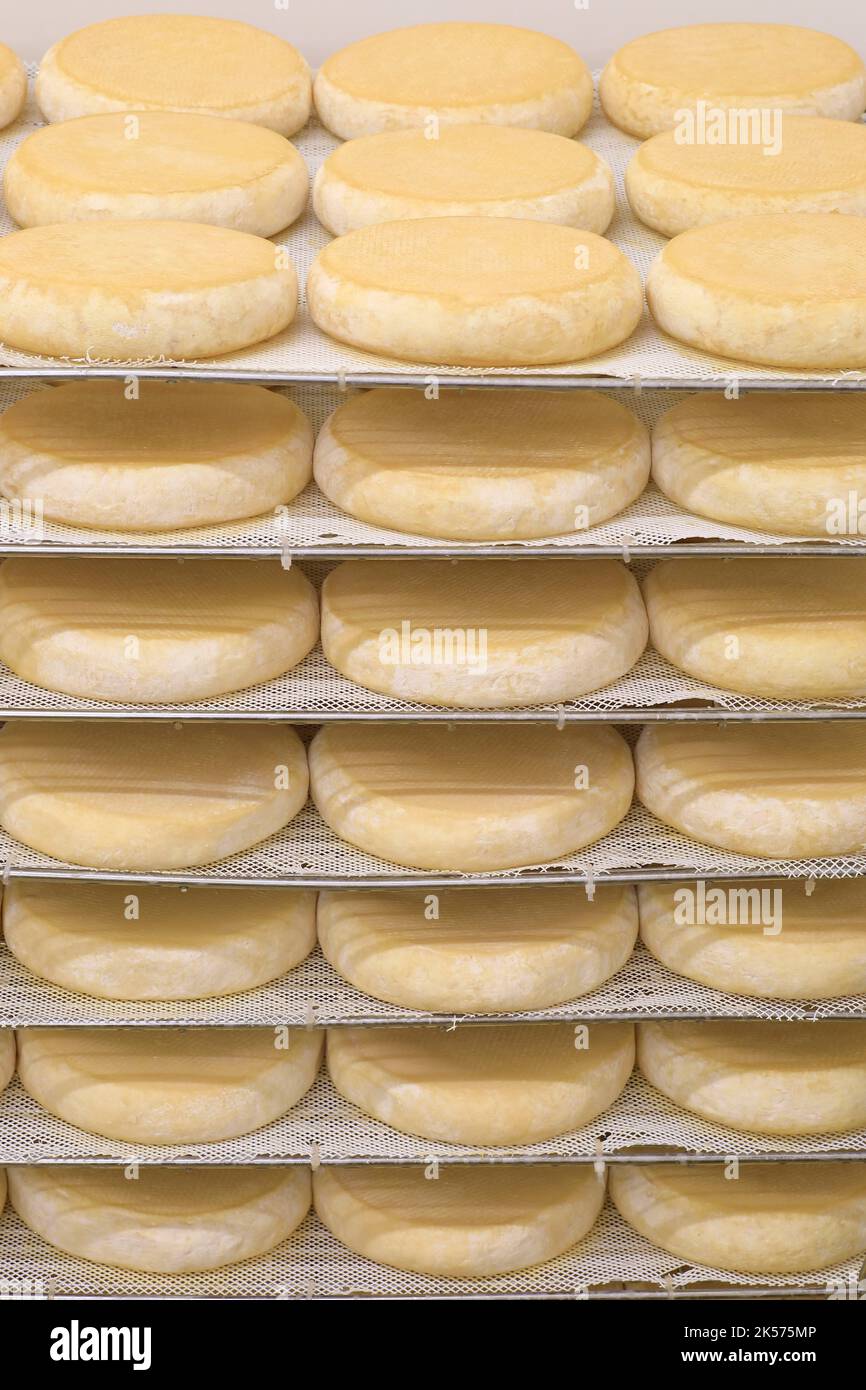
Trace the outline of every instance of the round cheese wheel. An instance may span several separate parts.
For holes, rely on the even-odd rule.
[[[41,722],[8,722],[0,735],[0,824],[15,839],[58,860],[102,869],[155,871],[207,864],[250,847],[286,826],[306,801],[308,778],[305,751],[298,736],[287,726],[194,723],[181,726],[148,723]]]
[[[180,1000],[213,997],[251,989],[282,976],[306,957],[315,944],[315,894],[304,890],[195,887],[191,889],[94,883],[12,880],[4,892],[3,933],[9,950],[32,973],[74,993],[119,1000]]]
[[[647,641],[647,617],[636,581],[623,565],[610,559],[544,559],[388,560],[368,559],[343,562],[326,577],[322,591],[322,645],[327,659],[339,672],[366,688],[404,700],[461,708],[503,708],[568,701],[620,678],[639,660]]]
[[[605,1181],[590,1165],[447,1165],[439,1169],[435,1179],[428,1178],[421,1166],[335,1166],[318,1168],[312,1179],[316,1214],[339,1241],[362,1257],[400,1269],[447,1278],[490,1276],[526,1268],[556,1257],[585,1236],[595,1222],[605,1198]]]
[[[263,238],[206,224],[165,221],[106,221],[31,227],[0,239],[0,338],[10,347],[31,353],[82,358],[187,358],[215,356],[255,344],[284,330],[295,316],[298,291],[296,272],[281,250]]]
[[[626,170],[626,190],[633,213],[645,224],[670,238],[690,228],[746,215],[797,212],[832,212],[866,215],[866,127],[859,123],[806,116],[785,116],[774,131],[761,138],[723,145],[683,142],[675,131],[662,131],[641,145]]]
[[[730,111],[738,119],[746,112],[794,112],[856,120],[866,107],[866,69],[855,51],[843,41],[823,33],[793,25],[725,22],[662,30],[632,40],[617,51],[603,71],[600,83],[601,106],[610,121],[641,140],[674,126],[690,132],[683,113],[712,118]]]
[[[866,533],[866,506],[858,500],[866,497],[866,395],[856,391],[826,393],[758,391],[727,402],[718,392],[696,393],[664,414],[653,429],[653,478],[663,492],[681,507],[714,520],[785,534],[823,537]]]
[[[277,560],[249,561],[221,558],[39,558],[14,558],[0,564],[0,657],[15,674],[33,684],[80,698],[145,704],[203,700],[271,680],[296,666],[315,644],[318,633],[318,600],[312,584],[296,567],[284,571]]]
[[[320,1067],[323,1039],[322,1031],[257,1028],[44,1028],[32,1027],[18,1031],[19,1073],[23,1086],[36,1102],[54,1116],[89,1133],[124,1142],[148,1144],[192,1144],[223,1141],[252,1132],[283,1116],[310,1088]]]
[[[342,510],[365,522],[410,533],[455,540],[523,540],[585,529],[605,521],[637,499],[649,477],[647,429],[631,411],[601,393],[512,389],[444,391],[434,403],[415,390],[382,388],[359,393],[337,408],[323,426],[316,440],[314,467],[319,488]]]
[[[36,81],[36,97],[45,119],[52,122],[108,111],[169,110],[248,120],[290,136],[308,121],[311,104],[311,80],[306,61],[291,44],[263,30],[237,21],[188,15],[150,14],[109,19],[76,31],[55,44],[44,56]]]
[[[15,1072],[16,1062],[16,1050],[14,1032],[10,1029],[0,1029],[0,1091],[5,1089]],[[2,1203],[0,1203],[0,1211],[2,1211]]]
[[[4,44],[0,43],[0,129],[17,119],[24,106],[27,90],[27,77],[23,64],[14,52]]]
[[[648,304],[659,326],[676,340],[714,354],[758,364],[799,369],[859,369],[866,366],[866,217],[794,212],[751,216],[685,232],[671,240],[650,268],[646,289]]]
[[[146,531],[206,525],[243,519],[272,510],[296,496],[311,478],[313,433],[306,416],[284,396],[259,386],[186,380],[176,382],[142,381],[137,397],[130,399],[117,381],[93,379],[66,382],[56,388],[32,391],[0,415],[0,487],[7,497],[41,507],[46,519],[81,526]]]
[[[301,214],[307,202],[308,180],[305,163],[293,146],[276,133],[250,123],[220,120],[216,117],[155,111],[127,115],[107,113],[39,128],[16,148],[4,170],[4,196],[9,213],[23,227],[64,222],[116,219],[176,220],[217,225],[267,237],[285,228]]]
[[[702,558],[667,561],[655,567],[643,582],[653,647],[670,662],[692,676],[725,689],[761,697],[785,700],[860,698],[866,695],[866,566],[859,560],[821,558],[716,559]]]
[[[705,1266],[742,1273],[786,1274],[826,1268],[860,1255],[866,1243],[866,1162],[778,1162],[741,1164],[734,1176],[723,1165],[667,1163],[611,1166],[610,1193],[621,1215],[643,1236],[675,1256]]]
[[[572,1024],[546,1023],[509,1025],[460,1025],[455,1029],[420,1027],[329,1028],[326,1059],[332,1083],[343,1097],[374,1118],[398,1130],[427,1139],[467,1145],[523,1145],[541,1142],[591,1123],[617,1100],[634,1066],[634,1036],[632,1023]]]
[[[133,1179],[126,1170],[101,1166],[21,1166],[10,1169],[10,1200],[26,1225],[54,1247],[70,1255],[117,1268],[172,1274],[215,1269],[267,1253],[289,1236],[305,1218],[311,1203],[311,1174],[306,1166],[272,1167],[139,1167]]]
[[[775,880],[736,883],[642,884],[639,888],[641,938],[652,954],[669,969],[709,987],[749,997],[792,1000],[814,1000],[866,993],[866,882],[861,879],[819,880],[808,894],[801,881]]]
[[[337,835],[371,854],[410,867],[457,872],[495,870],[554,860],[601,838],[627,814],[634,788],[631,753],[621,736],[609,726],[482,725],[443,726],[435,724],[400,726],[366,723],[324,725],[309,749],[312,794],[322,816]]]
[[[319,895],[317,914],[319,939],[323,953],[336,970],[360,990],[401,1007],[441,1013],[490,1014],[549,1008],[594,990],[617,972],[630,956],[637,934],[637,902],[631,886],[612,885],[598,888],[591,902],[580,885],[530,885],[489,889],[447,890],[431,895],[401,891],[326,891]]]
[[[590,73],[582,59],[566,44],[545,34],[508,25],[467,22],[448,22],[413,26],[367,37],[331,55],[318,71],[314,86],[315,105],[321,121],[343,140],[399,128],[484,123],[548,130],[570,137],[585,124],[592,107],[593,90]]]
[[[316,324],[331,337],[355,347],[401,359],[454,365],[537,366],[584,358],[617,345],[630,335],[641,317],[643,297],[638,271],[615,246],[592,233],[529,219],[468,217],[425,218],[363,227],[329,243],[312,262],[307,282],[308,307]]]
[[[857,854],[866,851],[866,731],[857,722],[828,724],[802,723],[739,724],[732,726],[661,724],[644,727],[635,750],[638,798],[662,821],[701,843],[752,856],[787,858]]]
[[[866,1019],[807,1022],[720,1019],[662,1020],[641,1020],[637,1025],[637,1062],[646,1079],[677,1104],[705,1119],[742,1131],[781,1135],[808,1135],[859,1130],[866,1126]]]
[[[315,176],[312,203],[319,221],[336,236],[357,228],[386,221],[447,216],[493,216],[551,221],[600,234],[607,229],[615,209],[614,181],[609,165],[585,145],[548,132],[493,125],[457,125],[443,128],[433,140],[422,130],[393,130],[347,142],[329,155]]]

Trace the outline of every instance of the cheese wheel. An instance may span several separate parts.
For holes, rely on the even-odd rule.
[[[590,902],[583,888],[566,885],[531,885],[500,888],[442,891],[436,895],[435,908],[424,894],[401,891],[326,891],[319,895],[317,914],[319,942],[326,958],[342,976],[363,992],[401,1007],[441,1013],[492,1014],[549,1008],[593,991],[621,968],[630,955],[638,932],[635,892],[630,886],[612,885],[598,888]]]
[[[808,393],[771,391],[750,393],[730,402],[714,391],[692,395],[664,414],[653,429],[653,478],[663,492],[681,507],[717,521],[785,534],[823,537],[866,532],[866,509],[858,500],[866,497],[866,396],[859,392]]]
[[[434,1181],[418,1166],[321,1166],[312,1177],[316,1213],[338,1241],[365,1258],[400,1269],[447,1278],[466,1278],[495,1275],[529,1267],[560,1255],[587,1234],[599,1214],[605,1196],[605,1180],[589,1165],[446,1165],[439,1170]]]
[[[775,128],[745,141],[721,145],[683,142],[675,131],[662,131],[640,146],[627,168],[625,181],[628,200],[635,215],[650,228],[670,237],[694,227],[748,215],[797,212],[836,212],[857,215],[866,215],[866,128],[860,123],[796,115],[782,117]]]
[[[866,369],[866,218],[828,213],[791,213],[750,216],[684,232],[669,242],[650,269],[646,287],[648,304],[658,325],[676,340],[711,353],[747,362],[798,369]]]
[[[370,524],[438,538],[462,540],[522,540],[584,529],[609,519],[637,499],[647,482],[649,469],[647,429],[630,410],[600,393],[511,389],[444,391],[434,403],[415,390],[380,388],[356,394],[333,412],[318,434],[314,457],[315,478],[325,495],[345,512]]]
[[[866,1019],[784,1022],[761,1020],[706,1019],[696,1020],[642,1020],[637,1026],[637,1055],[639,1068],[648,1080],[674,1102],[708,1120],[742,1131],[781,1135],[808,1135],[859,1130],[866,1126]]]
[[[11,1029],[0,1029],[0,1091],[5,1089],[15,1072],[16,1060],[16,1051],[14,1034]],[[2,1210],[2,1203],[0,1203],[0,1210]]]
[[[709,987],[749,997],[792,1000],[811,1000],[866,994],[866,883],[861,879],[820,880],[809,895],[802,882],[787,880],[716,884],[643,884],[638,888],[641,938],[652,954],[669,969]]]
[[[765,698],[788,700],[858,699],[866,696],[866,568],[860,559],[750,558],[727,560],[698,558],[662,562],[645,578],[644,589],[653,646],[664,657],[686,673],[725,689]]]
[[[10,1168],[10,1199],[24,1223],[53,1247],[73,1256],[118,1268],[168,1274],[216,1269],[267,1253],[289,1236],[305,1218],[311,1203],[311,1177],[307,1167],[176,1167],[142,1166],[132,1179],[120,1168],[59,1165]]]
[[[287,973],[306,957],[315,944],[315,894],[304,890],[196,887],[189,890],[136,885],[131,895],[128,885],[16,880],[7,885],[3,907],[3,933],[9,950],[31,973],[74,993],[119,1000],[189,1000],[231,994],[265,984]]]
[[[192,1144],[225,1141],[254,1131],[283,1116],[310,1089],[319,1067],[324,1036],[320,1030],[293,1030],[285,1040],[283,1029],[255,1028],[44,1028],[32,1027],[18,1031],[19,1073],[24,1088],[37,1103],[54,1116],[85,1131],[118,1141],[147,1144]]]
[[[142,381],[137,398],[129,399],[118,381],[93,379],[66,382],[55,388],[30,392],[0,415],[0,487],[7,497],[41,507],[46,519],[81,526],[146,531],[205,525],[240,520],[275,509],[299,493],[311,477],[312,429],[305,415],[284,396],[259,386],[185,380],[176,382]]]
[[[507,25],[466,22],[450,22],[413,26],[367,37],[346,47],[329,57],[318,71],[314,85],[315,106],[321,121],[343,140],[409,126],[436,130],[439,125],[487,123],[546,130],[570,137],[586,123],[592,107],[593,89],[590,73],[582,59],[566,44],[548,35]]]
[[[311,79],[305,59],[289,42],[258,28],[237,21],[188,15],[152,14],[110,19],[76,31],[55,44],[43,58],[36,81],[36,97],[43,114],[50,123],[102,112],[156,110],[188,112],[247,120],[290,136],[308,121],[311,104]]]
[[[301,214],[307,202],[308,180],[305,163],[297,150],[277,133],[249,123],[221,120],[216,117],[155,111],[126,115],[112,113],[85,117],[36,130],[16,148],[4,170],[4,196],[9,212],[21,226],[112,219],[176,220],[212,224],[267,237],[285,228]]]
[[[568,726],[561,730],[545,725],[401,725],[361,724],[326,724],[316,736],[309,750],[312,795],[321,815],[337,835],[369,853],[410,867],[457,872],[481,872],[554,860],[601,838],[627,814],[634,788],[631,753],[621,736],[611,726]]]
[[[107,221],[31,227],[0,239],[0,339],[10,347],[38,354],[81,358],[134,359],[153,357],[173,359],[216,356],[260,342],[284,330],[294,318],[298,296],[297,274],[282,250],[259,236],[203,224],[166,221]]]
[[[59,860],[101,869],[159,871],[211,863],[256,844],[284,827],[305,803],[308,785],[305,748],[289,727],[258,724],[226,725],[23,721],[7,723],[0,736],[0,824],[14,839]]]
[[[589,1124],[617,1101],[634,1065],[634,1031],[631,1023],[460,1025],[455,1029],[420,1027],[329,1028],[326,1059],[332,1082],[342,1096],[379,1121],[401,1131],[427,1139],[467,1145],[522,1145],[538,1143]]]
[[[15,53],[4,44],[0,43],[0,128],[7,126],[19,116],[24,106],[27,90],[27,77],[23,64]]]
[[[313,261],[306,284],[311,317],[326,334],[353,347],[412,361],[473,366],[537,366],[585,358],[619,344],[632,333],[641,316],[643,295],[637,270],[615,246],[592,233],[527,219],[476,217],[437,217],[365,226],[329,243]]]
[[[763,111],[772,116],[777,111],[856,120],[866,107],[866,69],[855,51],[844,42],[828,34],[792,25],[756,23],[722,23],[695,25],[649,33],[619,48],[603,71],[600,83],[601,106],[610,121],[641,140],[672,127],[692,130],[684,116],[691,114],[712,118],[730,111],[736,119]]]
[[[741,1273],[784,1274],[827,1268],[860,1255],[866,1245],[866,1162],[798,1162],[741,1164],[734,1176],[723,1165],[667,1163],[611,1166],[610,1193],[621,1215],[644,1237],[677,1257],[702,1265]]]
[[[621,563],[602,559],[365,560],[343,562],[326,577],[322,591],[322,645],[326,657],[337,670],[363,687],[403,700],[460,708],[503,708],[568,701],[620,678],[637,662],[647,642],[647,617],[636,581]]]
[[[315,644],[318,633],[318,599],[311,583],[298,569],[283,570],[276,560],[248,561],[220,558],[59,558],[13,558],[0,565],[0,657],[15,674],[33,684],[80,698],[146,704],[201,700],[269,681],[296,666]]]
[[[662,821],[701,843],[752,856],[788,858],[858,854],[866,851],[866,733],[857,722],[825,724],[786,723],[726,726],[665,724],[644,727],[635,750],[637,794],[648,810]]]
[[[612,170],[593,150],[573,140],[547,132],[492,125],[457,125],[443,128],[434,140],[420,130],[389,131],[347,142],[329,155],[317,173],[313,185],[313,207],[320,222],[336,236],[360,227],[386,221],[447,216],[490,216],[533,219],[563,224],[600,234],[606,230],[616,208]]]

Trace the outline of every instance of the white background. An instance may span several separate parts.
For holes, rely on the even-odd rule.
[[[165,12],[196,13],[240,19],[286,37],[299,47],[314,67],[341,45],[371,33],[410,24],[455,19],[473,19],[521,25],[554,34],[574,46],[592,67],[600,67],[615,48],[630,38],[656,29],[702,21],[761,20],[799,24],[824,30],[845,39],[866,56],[866,0],[750,0],[593,0],[536,0],[368,0],[210,0],[202,5],[183,0],[79,0],[0,0],[0,38],[26,59],[38,60],[50,44],[65,34],[88,23],[126,13]]]

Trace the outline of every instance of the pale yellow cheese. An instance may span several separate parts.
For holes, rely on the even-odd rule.
[[[392,129],[421,126],[430,129],[431,118],[440,125],[486,123],[534,128],[571,136],[586,122],[592,107],[592,79],[584,62],[568,45],[548,35],[507,25],[470,22],[445,22],[401,28],[362,39],[331,55],[317,72],[313,95],[320,120],[335,134],[346,139]]]
[[[64,222],[118,219],[176,220],[212,224],[267,237],[285,228],[303,212],[309,191],[306,165],[295,148],[275,132],[247,122],[227,121],[211,116],[155,111],[130,115],[104,113],[37,129],[16,148],[4,170],[3,187],[7,210],[22,227]]]
[[[0,734],[0,823],[13,838],[58,860],[105,869],[157,871],[210,863],[254,845],[284,827],[306,801],[308,778],[305,751],[296,733],[286,726],[257,725],[67,722],[10,722]]]
[[[632,412],[601,393],[581,391],[528,391],[517,389],[445,391],[432,401],[416,390],[380,388],[357,394],[336,409],[323,426],[315,443],[314,470],[320,488],[341,510],[371,524],[416,534],[459,540],[520,540],[584,529],[607,520],[635,500],[647,482],[649,468],[647,430]]]
[[[641,1020],[637,1025],[637,1055],[639,1068],[648,1080],[674,1102],[708,1120],[742,1131],[781,1135],[809,1135],[860,1130],[866,1126],[866,1019],[801,1022],[721,1019]]]
[[[355,347],[401,359],[455,365],[538,366],[585,358],[619,344],[631,334],[641,317],[643,297],[637,270],[614,245],[593,233],[528,219],[476,217],[435,217],[365,226],[333,241],[319,253],[311,267],[306,286],[313,321],[329,336]]]
[[[270,1167],[164,1167],[144,1165],[134,1170],[97,1166],[45,1165],[9,1168],[10,1200],[26,1225],[54,1247],[75,1257],[115,1267],[167,1274],[216,1269],[267,1253],[289,1236],[305,1218],[311,1203],[310,1171],[304,1166]]]
[[[167,110],[205,114],[251,121],[289,136],[306,123],[311,108],[311,78],[304,58],[288,41],[239,21],[180,14],[148,14],[109,19],[76,31],[53,45],[43,58],[36,82],[36,97],[45,118],[52,123],[106,111]]]
[[[115,359],[211,357],[255,344],[284,330],[294,318],[298,297],[297,274],[282,250],[260,236],[199,223],[126,220],[31,227],[0,238],[0,339],[9,347],[43,355]]]
[[[753,214],[800,212],[836,212],[855,215],[866,215],[866,128],[860,123],[792,114],[781,119],[777,129],[754,132],[756,137],[728,144],[682,141],[676,131],[662,131],[640,146],[626,170],[626,190],[632,210],[643,223],[667,236],[674,236],[693,227]]]
[[[197,887],[186,889],[142,885],[14,880],[7,886],[3,906],[3,934],[9,950],[30,972],[69,991],[104,998],[127,1000],[207,998],[251,989],[284,975],[305,958],[315,944],[315,894],[307,890]]]
[[[653,647],[686,674],[727,690],[779,700],[859,699],[866,696],[866,567],[860,558],[738,558],[730,560],[703,558],[666,561],[654,568],[643,583]]]
[[[130,396],[121,382],[94,379],[67,382],[55,388],[30,392],[0,415],[0,486],[7,497],[41,508],[46,519],[82,526],[148,531],[236,521],[272,510],[298,494],[311,478],[312,429],[305,415],[287,397],[259,386],[212,381],[140,382],[137,394]]]
[[[250,561],[211,557],[196,559],[59,557],[55,558],[13,558],[0,565],[0,657],[13,672],[32,684],[82,698],[144,704],[203,700],[274,679],[298,664],[314,645],[318,634],[318,600],[310,581],[295,567],[284,571],[277,559]]]
[[[560,1255],[589,1232],[604,1202],[605,1178],[596,1174],[592,1165],[445,1165],[431,1178],[420,1165],[319,1167],[312,1180],[316,1213],[336,1238],[356,1253],[375,1262],[410,1271],[448,1278],[465,1278],[494,1275],[529,1267]]]
[[[433,895],[403,891],[326,891],[319,894],[317,911],[318,933],[323,954],[338,972],[362,991],[402,1007],[441,1013],[488,1014],[548,1008],[594,990],[618,970],[630,956],[637,934],[636,897],[630,885],[598,887],[591,902],[582,886],[540,885],[441,891]]]
[[[328,156],[318,171],[313,184],[313,207],[320,222],[335,235],[383,221],[450,216],[523,217],[567,225],[602,234],[612,220],[615,204],[613,176],[609,166],[591,149],[573,140],[547,132],[492,125],[457,125],[444,127],[433,140],[420,130],[389,131],[346,142]]]
[[[607,726],[571,725],[561,730],[545,725],[399,725],[335,723],[322,727],[309,749],[312,796],[322,816],[337,835],[373,855],[412,867],[458,872],[494,870],[554,860],[602,837],[625,816],[632,798],[633,772],[631,753],[619,733]]]
[[[0,1029],[0,1092],[6,1087],[14,1074],[16,1065],[16,1050],[14,1032],[10,1029]],[[0,1210],[2,1210],[2,1203],[0,1203]]]
[[[616,51],[601,75],[600,96],[604,112],[615,125],[642,139],[683,124],[683,113],[700,111],[769,112],[781,111],[857,120],[866,106],[866,69],[854,49],[832,35],[793,25],[725,22],[662,30],[635,38]]]
[[[328,1029],[327,1064],[332,1083],[343,1097],[382,1123],[426,1139],[468,1145],[523,1145],[537,1143],[591,1123],[614,1103],[626,1084],[634,1063],[634,1033],[632,1023],[465,1025],[455,1027],[340,1027]]]
[[[866,732],[858,722],[825,724],[805,723],[736,724],[723,727],[708,725],[658,724],[645,727],[635,748],[637,796],[654,816],[697,841],[750,856],[788,858],[860,854],[866,850]]]
[[[689,511],[723,522],[786,534],[823,537],[866,534],[866,394],[856,391],[827,393],[759,391],[728,401],[718,392],[695,393],[661,416],[653,431],[653,479],[667,496]]]
[[[18,1031],[19,1073],[24,1088],[47,1112],[85,1131],[118,1141],[147,1144],[189,1144],[224,1141],[254,1131],[284,1115],[311,1087],[320,1064],[324,1036],[320,1030],[253,1028],[29,1028]]]
[[[866,994],[866,882],[862,879],[817,880],[807,891],[803,880],[783,880],[681,884],[642,884],[638,887],[641,938],[652,954],[672,971],[715,989],[758,998],[811,1000]]]
[[[745,1273],[785,1274],[823,1269],[861,1255],[866,1244],[866,1162],[797,1162],[740,1164],[735,1174],[726,1166],[705,1163],[688,1165],[668,1163],[611,1166],[610,1194],[623,1217],[644,1237],[677,1257],[699,1265]]]
[[[14,52],[4,44],[0,43],[0,130],[18,118],[25,103],[27,88],[27,78],[23,64]]]
[[[612,560],[543,558],[522,560],[367,559],[343,562],[326,577],[322,591],[322,647],[335,669],[364,687],[399,699],[457,708],[503,708],[568,701],[620,678],[638,661],[647,641],[647,618],[636,581],[624,566]],[[2,627],[2,571],[0,567],[0,623]]]
[[[679,341],[713,354],[746,362],[798,369],[866,369],[866,218],[828,213],[791,213],[748,216],[683,232],[668,243],[650,269],[646,285],[647,302],[659,327]]]

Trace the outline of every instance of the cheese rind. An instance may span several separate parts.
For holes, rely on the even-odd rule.
[[[638,586],[625,567],[614,561],[552,558],[536,560],[348,560],[329,573],[322,587],[322,647],[327,658],[342,674],[366,688],[403,700],[457,708],[506,708],[568,701],[623,677],[639,659],[647,642],[647,620]]]
[[[284,1115],[310,1089],[319,1068],[324,1034],[317,1030],[292,1030],[284,1046],[281,1031],[267,1028],[197,1028],[190,1030],[163,1028],[28,1028],[18,1031],[19,1073],[23,1088],[49,1113],[89,1133],[124,1142],[167,1145],[218,1142],[255,1131]]]
[[[24,106],[27,90],[27,77],[23,64],[16,54],[4,44],[0,43],[0,130],[18,118]]]
[[[355,1253],[381,1264],[441,1277],[466,1278],[495,1275],[529,1267],[560,1255],[589,1232],[603,1205],[606,1184],[591,1165],[445,1165],[433,1182],[418,1165],[320,1167],[313,1175],[315,1211],[334,1236]]]
[[[721,1164],[669,1164],[611,1165],[610,1193],[621,1215],[644,1237],[678,1257],[704,1266],[745,1273],[795,1273],[828,1268],[861,1254],[866,1243],[866,1164],[851,1162],[742,1163],[733,1178]]]
[[[24,227],[75,221],[132,220],[175,220],[216,225],[267,238],[295,221],[305,208],[308,194],[307,166],[295,148],[275,132],[248,123],[222,120],[216,117],[162,112],[139,112],[134,117],[117,114],[90,116],[38,129],[18,146],[4,169],[3,183],[6,205],[14,220]]]
[[[540,1142],[589,1124],[613,1104],[623,1090],[634,1065],[634,1032],[631,1023],[594,1023],[578,1029],[572,1024],[461,1025],[454,1029],[426,1027],[359,1028],[342,1026],[328,1030],[327,1063],[331,1080],[342,1096],[376,1119],[403,1132],[431,1140],[468,1145],[522,1145]]]
[[[70,1255],[119,1268],[170,1274],[216,1269],[267,1253],[289,1236],[303,1220],[311,1204],[311,1176],[307,1167],[192,1168],[144,1166],[130,1179],[123,1169],[61,1165],[9,1168],[10,1200],[26,1225],[53,1246]]]
[[[361,227],[329,243],[314,259],[307,281],[308,302],[314,322],[328,335],[351,346],[405,360],[456,365],[517,366],[545,365],[584,358],[619,344],[632,333],[642,315],[643,295],[637,270],[614,245],[593,233],[526,219],[477,217],[436,217]]]
[[[321,814],[337,835],[371,854],[412,867],[457,872],[494,870],[553,860],[600,838],[624,817],[632,800],[633,772],[630,750],[617,732],[608,726],[568,726],[563,730],[537,725],[460,725],[450,728],[434,724],[406,726],[367,724],[327,724],[317,734],[309,750],[312,795]]]
[[[158,14],[114,18],[82,28],[56,43],[44,56],[36,80],[36,97],[45,119],[52,123],[101,112],[161,110],[206,114],[249,121],[290,136],[307,122],[311,107],[311,77],[305,60],[290,43],[261,29],[238,21],[187,15]]]
[[[291,728],[262,725],[158,724],[24,721],[7,723],[0,737],[0,824],[15,839],[58,860],[103,869],[158,871],[210,863],[247,848],[282,829],[305,804],[308,786],[306,755],[298,736]]]
[[[318,118],[343,140],[406,127],[430,127],[431,118],[439,125],[489,123],[546,130],[571,137],[585,124],[592,107],[592,78],[583,60],[567,45],[545,34],[506,25],[463,22],[416,25],[367,37],[332,54],[318,71],[313,88]]]
[[[616,972],[630,956],[637,934],[636,899],[632,887],[599,887],[591,904],[583,889],[557,884],[522,887],[443,891],[437,894],[436,915],[430,916],[430,902],[421,894],[397,891],[321,892],[317,909],[318,934],[323,954],[339,973],[364,992],[402,1007],[441,1013],[485,1014],[547,1008],[593,991]]]
[[[292,969],[309,954],[315,943],[316,894],[305,890],[197,887],[187,890],[137,885],[131,901],[127,885],[14,881],[7,886],[3,907],[3,934],[9,950],[31,973],[74,993],[119,1000],[195,999],[231,994],[266,984]]]
[[[16,1064],[16,1049],[14,1032],[10,1029],[0,1029],[0,1093],[7,1086],[15,1072]],[[2,1210],[2,1203],[0,1203],[0,1210]]]
[[[459,540],[528,539],[580,530],[607,520],[635,500],[649,479],[649,449],[646,428],[630,410],[598,392],[530,391],[504,388],[494,393],[480,390],[442,392],[436,402],[425,401],[420,392],[381,388],[358,394],[333,411],[316,439],[314,466],[318,486],[337,507],[362,521],[415,534]]]

